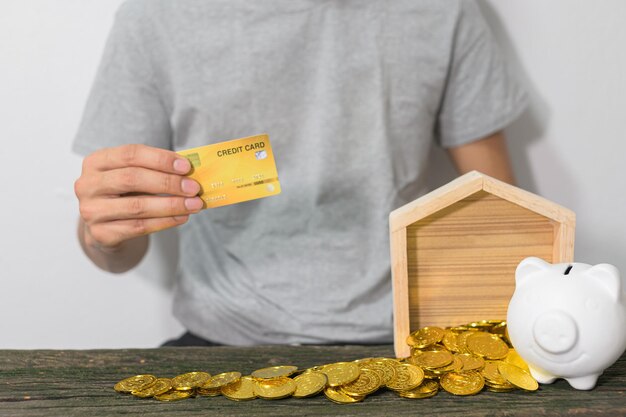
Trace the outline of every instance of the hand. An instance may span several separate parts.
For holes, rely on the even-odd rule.
[[[75,193],[78,198],[81,218],[84,224],[84,243],[101,250],[113,252],[126,241],[161,230],[184,224],[191,213],[196,213],[202,209],[203,203],[197,195],[200,191],[200,185],[193,180],[184,176],[192,169],[189,161],[172,151],[141,145],[125,145],[119,147],[102,149],[93,153],[84,159],[81,175],[75,183]]]

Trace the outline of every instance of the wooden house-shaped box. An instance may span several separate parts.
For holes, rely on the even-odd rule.
[[[529,256],[536,256],[552,263],[569,262],[573,261],[575,220],[573,212],[543,198],[475,171],[473,171],[390,213],[390,241],[394,304],[394,339],[396,355],[401,358],[411,353],[405,341],[410,332],[425,326],[450,326],[486,319],[505,319],[509,302],[515,287],[514,273],[519,262]]]

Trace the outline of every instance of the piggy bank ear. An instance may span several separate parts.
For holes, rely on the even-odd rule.
[[[585,271],[584,274],[588,276],[596,282],[607,290],[612,299],[616,301],[620,299],[622,289],[622,284],[618,269],[614,266],[609,264],[598,264]]]
[[[520,285],[527,280],[529,276],[536,272],[541,271],[548,269],[552,265],[539,258],[535,257],[529,257],[521,261],[517,268],[515,273],[516,285]]]

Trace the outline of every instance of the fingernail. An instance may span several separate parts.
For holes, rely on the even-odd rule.
[[[175,171],[182,174],[185,174],[189,172],[191,168],[191,165],[189,161],[190,160],[184,159],[186,158],[175,159],[173,166]]]
[[[183,216],[174,216],[174,219],[178,222],[186,222],[188,220],[189,216],[187,215]]]
[[[196,195],[200,191],[200,187],[198,183],[190,179],[186,178],[185,177],[182,181],[181,187],[184,193],[191,195]]]
[[[187,210],[191,211],[195,211],[200,210],[203,206],[203,202],[200,198],[196,197],[197,198],[191,198],[185,199],[184,204]]]

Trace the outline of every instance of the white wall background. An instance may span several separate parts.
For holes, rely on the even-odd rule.
[[[175,260],[175,234],[169,233],[157,240],[139,269],[117,277],[99,271],[84,258],[75,238],[77,207],[72,186],[80,171],[81,160],[69,150],[114,12],[122,0],[1,0],[0,5],[0,137],[3,143],[0,162],[0,348],[78,348],[153,347],[183,330],[170,314],[171,288],[176,267],[166,259]],[[619,0],[588,1],[580,0],[481,0],[481,6],[503,48],[531,93],[531,109],[507,131],[519,185],[574,210],[577,214],[576,257],[579,262],[615,264],[626,275],[626,182],[624,178],[626,147],[626,2]],[[451,171],[432,178],[433,187],[450,180]],[[440,151],[434,153],[434,162],[446,164]]]

